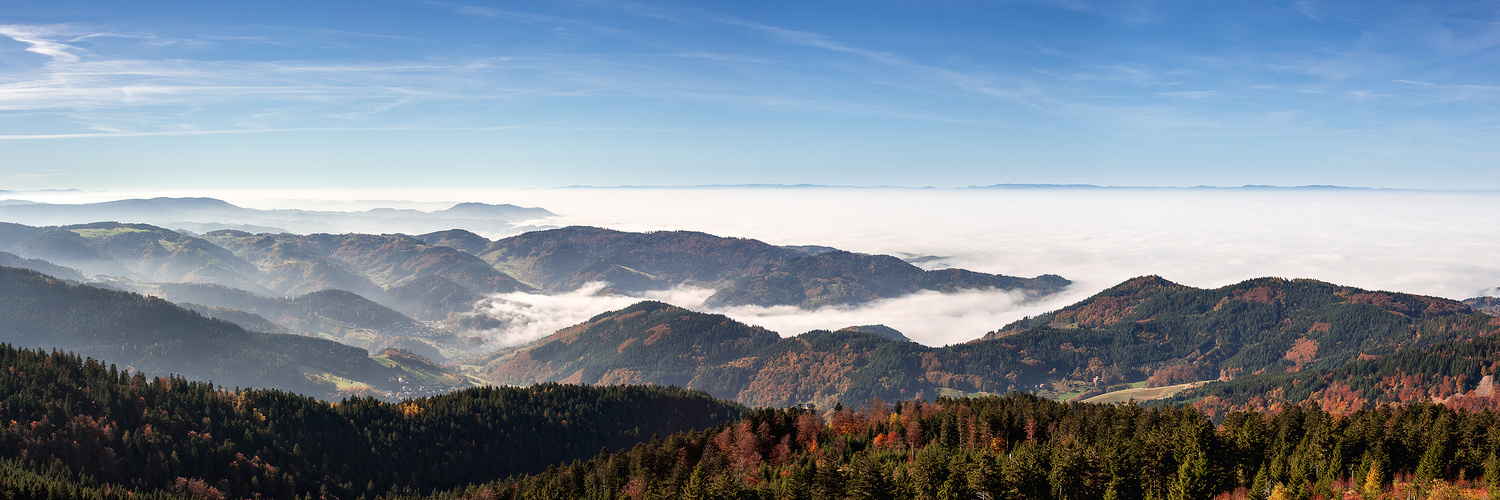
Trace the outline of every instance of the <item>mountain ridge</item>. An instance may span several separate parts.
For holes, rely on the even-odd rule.
[[[1312,280],[1254,279],[1216,289],[1196,289],[1151,276],[1132,279],[1076,304],[1007,326],[973,342],[934,348],[863,333],[814,331],[765,343],[741,344],[726,362],[675,365],[680,372],[652,374],[611,360],[617,355],[649,359],[648,332],[669,322],[616,321],[626,310],[614,311],[487,361],[482,375],[493,383],[527,383],[580,375],[568,381],[599,383],[602,374],[621,368],[633,369],[633,383],[680,383],[753,406],[823,405],[878,397],[887,400],[1023,390],[1059,395],[1097,391],[1134,382],[1167,385],[1217,378],[1230,379],[1254,374],[1319,370],[1370,356],[1379,356],[1497,333],[1490,317],[1448,299],[1362,290]],[[613,340],[590,343],[571,335],[566,351],[610,352],[596,360],[579,356],[555,357],[564,336],[603,323],[612,323]],[[673,308],[679,324],[709,323],[744,337],[753,327],[732,321],[712,320],[709,315]],[[535,369],[555,365],[568,362],[566,373]],[[674,356],[694,359],[691,348]]]

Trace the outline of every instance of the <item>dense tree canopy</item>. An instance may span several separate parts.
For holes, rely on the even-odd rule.
[[[740,417],[744,408],[699,393],[674,388],[642,386],[594,387],[548,384],[525,388],[479,388],[394,404],[367,398],[349,398],[335,404],[276,390],[226,390],[176,377],[150,378],[69,354],[20,350],[0,345],[0,459],[19,460],[31,467],[61,467],[50,478],[84,474],[88,481],[143,490],[169,490],[192,487],[232,497],[285,498],[327,492],[339,498],[455,487],[518,473],[541,471],[546,465],[592,456],[602,449],[621,449],[651,437],[711,426]]]

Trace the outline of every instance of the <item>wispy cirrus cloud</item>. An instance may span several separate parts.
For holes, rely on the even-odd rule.
[[[811,32],[795,30],[726,17],[719,17],[716,21],[755,30],[783,42],[856,56],[881,65],[903,71],[910,78],[918,81],[935,82],[971,93],[1008,100],[1034,107],[1041,107],[1039,102],[1047,99],[1036,86],[1023,84],[1013,77],[1008,85],[1002,84],[994,77],[977,73],[916,63],[896,53],[867,49],[839,42],[827,36]]]
[[[1500,103],[1500,85],[1476,84],[1436,83],[1431,82],[1408,80],[1396,80],[1396,82],[1409,85],[1414,88],[1422,91],[1434,101],[1445,103],[1471,101],[1475,101],[1493,104]]]
[[[58,32],[54,28],[43,26],[0,25],[0,34],[27,45],[26,51],[46,56],[55,62],[68,63],[76,62],[80,60],[79,56],[73,53],[79,48],[50,39]]]
[[[335,60],[240,60],[204,57],[203,44],[296,46],[285,38],[224,34],[203,36],[197,45],[181,42],[156,44],[192,50],[191,57],[145,58],[117,51],[91,52],[64,42],[101,43],[110,38],[153,40],[151,35],[137,33],[125,36],[78,26],[9,26],[4,32],[27,44],[28,50],[51,57],[51,63],[0,72],[0,112],[54,112],[89,131],[52,134],[10,133],[7,138],[64,137],[96,137],[99,130],[140,135],[197,133],[182,130],[220,130],[235,124],[250,124],[250,128],[296,129],[306,120],[330,120],[329,127],[360,125],[381,114],[463,102],[502,106],[541,100],[588,99],[604,96],[712,102],[741,106],[769,105],[815,112],[959,121],[963,120],[876,103],[805,95],[789,95],[774,89],[756,88],[743,81],[706,75],[682,66],[692,61],[759,66],[767,64],[764,58],[708,52],[685,46],[659,46],[660,52],[624,56],[535,52],[450,59],[351,62]],[[578,23],[561,17],[441,4],[474,14],[519,22]],[[436,126],[463,126],[472,120],[441,119]],[[184,109],[209,110],[183,122]],[[236,113],[244,118],[209,121],[207,117]],[[322,35],[360,37],[367,35],[332,32]],[[139,111],[158,109],[142,121]],[[262,112],[271,106],[282,110],[275,113]],[[128,110],[131,116],[108,110]],[[281,123],[266,122],[279,116]]]

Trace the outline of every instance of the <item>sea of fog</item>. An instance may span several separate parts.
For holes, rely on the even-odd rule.
[[[542,207],[560,215],[547,224],[598,226],[630,231],[695,230],[725,236],[753,238],[780,245],[824,245],[857,252],[942,257],[921,264],[926,268],[953,267],[1017,276],[1060,274],[1076,283],[1065,292],[1037,300],[1009,292],[925,293],[877,302],[858,308],[831,308],[809,311],[788,307],[703,308],[709,290],[684,288],[637,297],[597,297],[588,289],[561,295],[504,294],[484,304],[488,313],[511,320],[512,328],[495,334],[502,343],[520,343],[644,298],[726,315],[791,336],[808,330],[883,323],[926,345],[942,345],[970,340],[1015,320],[1068,305],[1132,277],[1153,274],[1190,286],[1217,287],[1257,277],[1311,278],[1346,285],[1459,299],[1498,292],[1500,277],[1500,192],[1454,192],[1334,189],[1144,189],[1138,188],[954,189],[764,187],[715,188],[571,188],[524,190],[246,191],[151,193],[156,196],[211,196],[252,208],[366,209],[380,206],[437,210],[463,200]],[[139,193],[58,193],[37,201],[94,201],[144,195]]]

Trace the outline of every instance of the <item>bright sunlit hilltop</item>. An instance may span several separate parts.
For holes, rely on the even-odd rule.
[[[1178,186],[1263,184],[1449,188],[1500,188],[1495,171],[1500,28],[1494,3],[1321,1],[1225,3],[1062,1],[950,2],[524,2],[355,1],[196,3],[13,0],[0,7],[0,182],[11,188],[444,187],[460,182],[522,187],[574,185],[795,184],[958,186],[1032,182]]]

